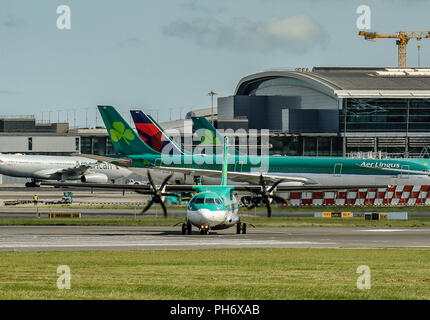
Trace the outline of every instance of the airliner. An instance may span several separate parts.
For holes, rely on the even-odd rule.
[[[33,181],[26,183],[26,187],[36,187],[40,186],[40,181],[45,180],[55,180],[60,181],[73,180],[77,180],[88,183],[103,183],[112,182],[120,178],[128,177],[132,172],[125,168],[103,161],[99,161],[77,156],[57,156],[35,155],[9,154],[0,154],[0,173],[8,176],[29,178]]]

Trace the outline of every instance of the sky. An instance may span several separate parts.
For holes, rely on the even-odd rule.
[[[430,0],[375,0],[371,1],[341,0],[164,0],[0,0],[0,115],[35,115],[37,120],[66,121],[80,126],[102,124],[96,108],[99,104],[114,105],[129,120],[129,109],[142,109],[151,114],[161,122],[180,118],[189,110],[210,107],[211,100],[207,93],[213,90],[220,96],[232,96],[240,79],[251,74],[274,68],[329,66],[397,66],[397,48],[393,39],[380,39],[375,42],[366,41],[358,35],[357,20],[357,7],[367,5],[371,9],[370,31],[389,33],[400,31],[430,30],[429,14]],[[57,7],[67,5],[70,9],[71,30],[59,29]],[[430,66],[430,39],[421,41],[421,66]],[[411,40],[408,46],[408,66],[417,66],[417,41]]]

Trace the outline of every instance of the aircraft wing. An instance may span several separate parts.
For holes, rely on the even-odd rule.
[[[53,175],[58,176],[64,177],[64,181],[67,177],[72,176],[78,176],[84,174],[88,169],[92,167],[91,165],[79,165],[71,168],[59,169],[58,168],[52,169],[48,169],[40,170],[34,173],[36,176],[40,177],[44,177],[48,179],[52,178]]]
[[[131,167],[132,165],[132,160],[128,158],[120,158],[105,156],[96,155],[88,154],[74,154],[77,156],[83,157],[100,161],[102,161],[106,162],[125,167]]]
[[[412,174],[423,175],[428,176],[430,175],[430,171],[424,171],[414,170],[404,169],[386,168],[376,168],[378,169],[386,171],[390,171],[399,173]]]
[[[390,187],[387,185],[372,185],[371,187],[367,187],[362,185],[353,185],[331,186],[324,186],[320,185],[316,186],[315,185],[305,186],[284,186],[280,185],[276,187],[276,192],[312,192],[316,191],[325,192],[333,192],[341,190],[360,189],[377,188],[375,189],[381,188],[385,188]],[[240,191],[261,190],[261,185],[252,185],[248,186],[244,185],[240,185],[238,186],[234,186],[234,190]]]
[[[93,188],[106,189],[134,190],[142,194],[153,194],[151,184],[106,184],[84,183],[70,183],[48,182],[41,182],[41,185],[45,185],[59,187]],[[363,185],[349,185],[347,186],[343,185],[341,186],[329,186],[331,187],[323,186],[279,186],[276,188],[276,192],[299,192],[326,191],[326,192],[350,189],[364,189]],[[195,191],[197,188],[212,187],[208,185],[179,185],[174,184],[165,186],[165,192],[190,192]],[[254,191],[261,190],[261,185],[254,184],[252,185],[229,185],[225,188],[231,188],[237,191]],[[387,188],[389,185],[377,185],[370,188]]]
[[[72,168],[68,168],[59,170],[56,172],[62,175],[75,176],[76,176],[84,174],[87,170],[93,167],[94,167],[94,163],[93,165],[79,165]]]
[[[157,166],[152,169],[157,169],[174,172],[178,172],[186,174],[190,174],[206,176],[210,177],[221,178],[222,174],[221,170],[196,169],[186,168],[164,167],[162,166]],[[258,184],[260,180],[261,173],[257,172],[228,172],[228,179],[233,180],[237,182],[246,182],[252,184]],[[315,184],[315,182],[310,179],[302,177],[297,177],[277,175],[267,173],[263,175],[266,181],[270,181],[274,182],[278,181],[293,182],[298,182],[304,184]]]
[[[40,183],[43,185],[58,187],[64,187],[87,188],[112,189],[127,190],[133,190],[138,192],[142,194],[152,194],[152,188],[150,184],[114,184],[92,183],[77,183],[69,182],[65,183],[44,181]],[[177,192],[194,191],[197,185],[178,185],[165,185],[165,192]]]

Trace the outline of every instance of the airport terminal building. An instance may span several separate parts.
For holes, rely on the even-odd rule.
[[[361,153],[382,153],[386,156],[395,157],[418,157],[429,156],[430,142],[430,68],[374,68],[352,67],[316,67],[311,70],[305,69],[288,69],[270,70],[246,76],[239,81],[233,96],[219,97],[218,102],[216,127],[223,129],[270,129],[270,153],[292,156],[346,156]]]

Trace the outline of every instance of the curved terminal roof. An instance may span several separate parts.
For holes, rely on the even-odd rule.
[[[403,98],[407,97],[424,98],[430,98],[430,68],[403,68],[385,67],[381,68],[359,67],[315,67],[311,72],[306,69],[288,69],[270,70],[250,75],[241,79],[236,88],[235,95],[247,95],[261,83],[267,80],[279,78],[291,78],[303,81],[317,90],[338,98],[351,97],[382,97]]]

